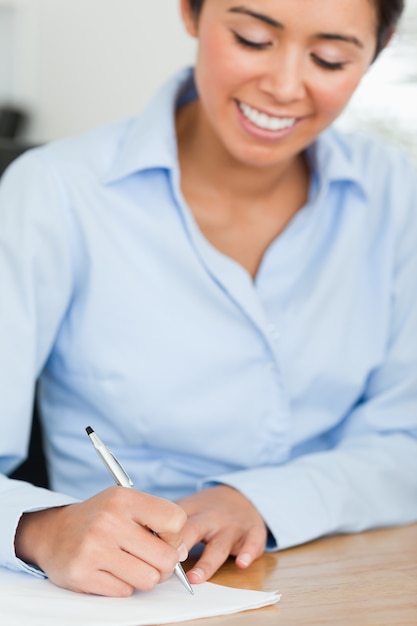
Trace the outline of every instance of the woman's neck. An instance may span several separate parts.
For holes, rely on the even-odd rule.
[[[199,185],[201,189],[207,188],[208,193],[214,190],[221,190],[223,197],[243,200],[249,203],[276,194],[280,188],[284,190],[302,179],[308,179],[308,168],[304,155],[298,155],[288,160],[270,167],[256,167],[237,161],[226,149],[209,126],[208,122],[199,112],[198,102],[194,101],[178,111],[176,122],[178,150],[182,179],[192,176],[195,183]]]

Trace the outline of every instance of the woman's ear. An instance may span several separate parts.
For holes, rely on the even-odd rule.
[[[182,17],[186,30],[191,37],[197,37],[197,23],[198,19],[191,7],[189,0],[180,0],[180,8]]]

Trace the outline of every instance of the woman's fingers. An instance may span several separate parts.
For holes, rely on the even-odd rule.
[[[95,576],[90,578],[82,587],[77,585],[59,585],[73,591],[84,593],[113,597],[119,597],[121,598],[128,597],[133,594],[135,587],[118,578],[106,571],[99,571]],[[53,582],[58,585],[60,583],[54,580]]]
[[[239,568],[247,568],[251,563],[262,555],[265,549],[265,547],[267,536],[265,525],[255,525],[250,527],[236,555],[236,563]]]
[[[232,488],[224,485],[219,485],[183,499],[179,502],[189,516],[183,532],[184,541],[189,548],[202,541],[206,544],[201,556],[192,569],[188,573],[189,581],[195,584],[206,581],[214,574],[230,555],[236,556],[236,562],[239,567],[247,567],[262,554],[265,548],[267,533],[265,523],[257,510],[253,505],[244,495]]]
[[[206,581],[212,577],[214,573],[218,570],[231,554],[237,535],[228,529],[223,529],[206,542],[206,545],[201,556],[192,569],[187,574],[191,583],[197,584]]]
[[[231,555],[236,555],[236,564],[241,568],[246,568],[256,559],[262,555],[265,547],[266,537],[265,530],[260,526],[254,526],[249,528],[244,535],[236,529],[225,528],[206,542],[205,548],[200,558],[192,569],[188,572],[188,576],[191,583],[197,584],[205,581],[211,578],[211,577]]]

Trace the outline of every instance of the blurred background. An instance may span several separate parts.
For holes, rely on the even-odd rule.
[[[160,84],[177,69],[194,62],[195,42],[185,34],[179,17],[178,0],[0,0],[0,137],[11,137],[24,142],[38,143],[82,132],[110,121],[135,114],[143,108]],[[407,9],[395,39],[373,66],[338,123],[345,128],[360,128],[379,135],[403,147],[417,161],[417,0],[407,0]]]

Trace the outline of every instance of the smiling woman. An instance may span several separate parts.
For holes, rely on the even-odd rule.
[[[0,371],[0,464],[6,474],[21,460],[36,382],[45,435],[52,492],[1,480],[0,562],[10,567],[45,573],[53,582],[77,591],[123,596],[165,580],[188,550],[202,543],[206,545],[187,577],[193,585],[208,580],[231,554],[239,568],[247,568],[265,550],[278,550],[329,534],[410,522],[417,519],[417,188],[414,168],[400,152],[364,135],[344,134],[333,126],[392,33],[403,8],[400,1],[327,0],[179,0],[185,29],[197,42],[196,64],[168,80],[142,115],[30,151],[5,172],[0,189],[0,276],[8,307],[0,308],[0,346],[14,359]],[[107,488],[107,476],[83,435],[86,424],[94,425],[121,461],[140,491]]]

